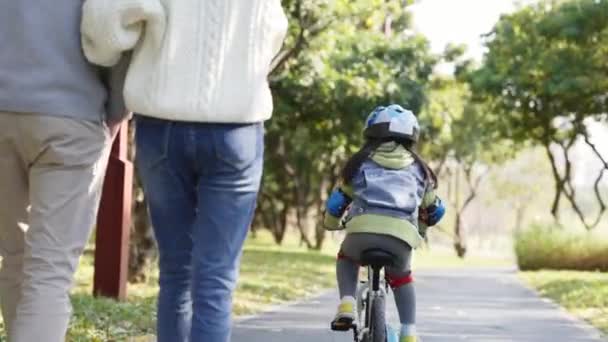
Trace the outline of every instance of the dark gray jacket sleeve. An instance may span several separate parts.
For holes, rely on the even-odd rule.
[[[126,107],[123,94],[125,80],[131,58],[131,53],[124,53],[120,61],[114,66],[110,68],[104,68],[102,71],[102,78],[106,86],[108,93],[106,105],[106,121],[108,125],[114,124],[130,118],[131,114]]]

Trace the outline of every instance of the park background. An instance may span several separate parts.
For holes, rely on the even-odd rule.
[[[578,316],[608,333],[608,215],[604,215],[608,199],[608,0],[556,0],[522,1],[500,0],[282,0],[290,21],[289,34],[283,49],[273,63],[270,81],[275,100],[275,114],[266,125],[266,166],[257,214],[245,250],[234,307],[235,315],[247,315],[266,310],[269,306],[310,296],[335,286],[333,259],[343,234],[326,232],[319,223],[325,198],[339,180],[340,167],[361,143],[364,118],[378,104],[398,103],[418,114],[423,127],[420,151],[440,176],[439,194],[448,204],[448,217],[429,233],[427,244],[416,254],[415,268],[518,266],[522,280]],[[70,326],[69,341],[122,341],[154,334],[157,285],[156,253],[143,195],[136,182],[131,233],[128,298],[122,302],[92,296],[94,237],[81,262],[72,297],[75,315]]]

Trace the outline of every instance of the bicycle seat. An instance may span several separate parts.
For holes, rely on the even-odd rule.
[[[382,267],[389,266],[393,265],[394,259],[395,261],[395,256],[391,253],[381,249],[369,249],[362,252],[361,258],[361,262],[363,266]]]

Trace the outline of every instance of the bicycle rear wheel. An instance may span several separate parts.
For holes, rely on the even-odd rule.
[[[374,298],[371,304],[371,308],[370,313],[371,313],[370,332],[370,342],[386,342],[386,334],[385,299],[382,295]]]

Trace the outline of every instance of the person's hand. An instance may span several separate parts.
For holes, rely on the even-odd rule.
[[[428,209],[424,208],[420,208],[419,211],[419,221],[425,224],[426,225],[429,219],[429,216]]]

